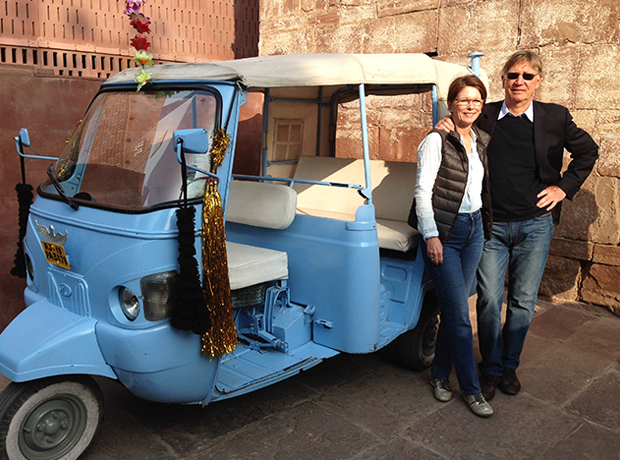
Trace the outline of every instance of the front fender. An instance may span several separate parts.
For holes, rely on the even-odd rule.
[[[107,365],[100,351],[95,332],[96,320],[79,316],[69,311],[51,304],[46,300],[41,300],[28,307],[10,323],[0,336],[0,372],[14,382],[22,382],[50,376],[66,374],[86,374],[117,378],[111,367]]]

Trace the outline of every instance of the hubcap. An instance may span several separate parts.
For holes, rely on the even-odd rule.
[[[60,395],[52,399],[46,400],[31,410],[24,421],[20,432],[19,445],[24,456],[30,460],[49,460],[58,458],[69,452],[79,440],[86,425],[87,410],[79,399],[71,395]]]

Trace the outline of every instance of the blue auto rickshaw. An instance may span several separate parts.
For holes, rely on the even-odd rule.
[[[438,302],[420,256],[419,233],[406,223],[415,185],[416,163],[370,158],[367,99],[376,104],[384,97],[425,97],[433,125],[445,109],[446,90],[454,77],[469,72],[480,73],[477,54],[469,67],[441,62],[420,54],[369,55],[309,54],[258,57],[225,62],[160,65],[153,68],[151,82],[136,92],[135,69],[124,70],[104,82],[62,155],[52,163],[30,209],[23,245],[26,271],[25,310],[0,334],[0,372],[12,381],[0,396],[0,459],[77,459],[91,443],[103,414],[103,395],[92,376],[114,378],[139,398],[158,402],[202,405],[254,391],[300,373],[339,353],[372,353],[392,343],[405,365],[419,371],[431,365],[438,322]],[[248,157],[239,134],[240,110],[249,98],[262,100],[262,136],[257,174],[238,174],[234,156]],[[358,125],[359,149],[342,156],[339,151],[342,108]],[[180,256],[180,208],[191,215],[185,241],[188,267],[195,263],[197,276],[186,278]],[[25,129],[16,140],[21,158],[42,158],[22,152],[30,143]],[[184,311],[183,321],[174,318]]]

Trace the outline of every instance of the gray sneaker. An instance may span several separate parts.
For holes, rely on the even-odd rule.
[[[492,415],[493,411],[491,407],[482,394],[468,395],[463,395],[465,400],[469,406],[470,410],[476,415],[482,417],[488,417]]]
[[[431,378],[430,382],[434,389],[434,395],[437,400],[441,402],[447,402],[451,400],[452,396],[452,391],[447,380],[438,379],[434,378]]]

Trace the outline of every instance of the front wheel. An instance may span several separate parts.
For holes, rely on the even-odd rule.
[[[21,383],[10,383],[0,395],[0,460],[53,460],[62,458],[69,460],[77,459],[88,447],[92,441],[102,418],[103,400],[102,392],[93,379],[87,376],[63,376],[44,379]]]
[[[437,336],[439,320],[439,305],[434,290],[426,295],[418,323],[415,328],[406,332],[399,338],[398,347],[398,354],[401,361],[405,366],[413,370],[420,371],[428,368],[432,364],[435,353],[435,345]]]

